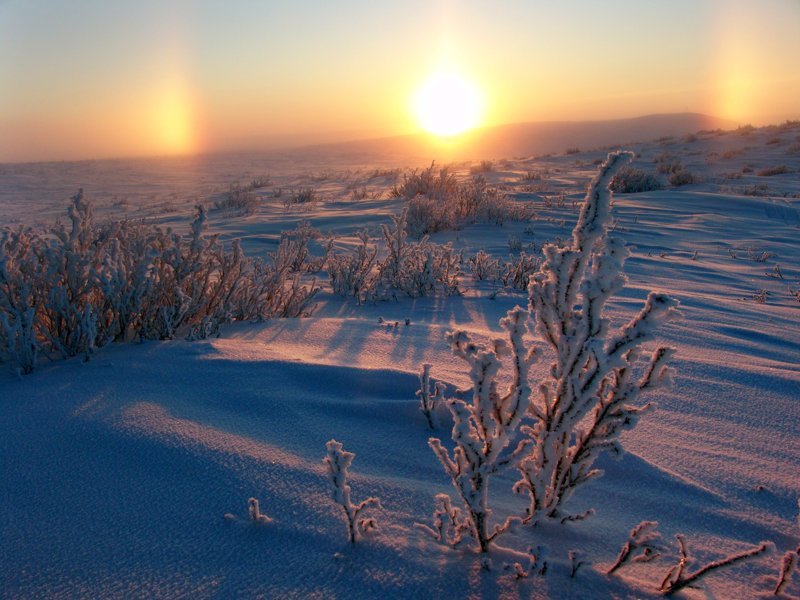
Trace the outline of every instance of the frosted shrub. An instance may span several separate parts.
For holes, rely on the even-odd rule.
[[[407,206],[408,213],[406,226],[408,235],[414,238],[420,238],[425,235],[455,228],[455,222],[453,218],[452,211],[448,210],[448,205],[443,201],[438,199],[420,195],[409,200]]]
[[[408,242],[407,225],[408,208],[404,208],[401,214],[392,217],[393,228],[383,223],[382,232],[386,246],[387,256],[378,264],[378,275],[375,287],[375,297],[387,296],[390,291],[400,291],[412,297],[430,296],[438,291],[448,295],[459,294],[458,281],[460,271],[461,255],[453,250],[451,244],[442,245],[430,243],[426,236],[418,242]]]
[[[317,202],[320,198],[319,194],[315,188],[301,188],[290,195],[285,197],[284,202],[284,206],[288,208],[294,205],[309,205]]]
[[[647,407],[634,405],[642,393],[670,384],[671,372],[667,364],[674,350],[660,346],[648,356],[640,377],[633,376],[643,355],[641,345],[653,339],[655,328],[673,315],[677,302],[664,295],[651,292],[641,312],[616,332],[609,331],[608,319],[603,315],[606,302],[624,286],[623,264],[628,253],[622,241],[607,238],[607,226],[610,216],[610,195],[608,187],[614,173],[631,158],[630,153],[611,153],[591,184],[570,242],[561,247],[552,243],[543,247],[545,261],[529,285],[529,312],[517,307],[500,323],[509,334],[509,343],[496,341],[493,350],[477,346],[464,331],[447,334],[453,352],[468,362],[471,381],[472,403],[454,399],[447,402],[455,420],[452,435],[455,446],[452,458],[436,438],[429,441],[464,502],[466,515],[481,551],[485,551],[496,535],[508,529],[514,521],[512,516],[502,525],[489,528],[488,483],[491,474],[517,464],[522,478],[515,485],[516,492],[527,492],[530,501],[522,522],[535,523],[543,518],[579,518],[560,514],[560,507],[580,485],[601,473],[592,466],[601,451],[622,452],[617,438],[623,429],[634,427],[639,413]],[[528,374],[535,346],[527,350],[523,339],[530,318],[535,330],[555,356],[545,379],[537,386],[538,398],[531,401]],[[511,387],[505,396],[497,391],[502,356],[511,356]],[[517,430],[525,435],[512,452],[505,451],[518,437]]]
[[[633,167],[626,167],[619,170],[611,182],[611,191],[622,194],[637,193],[662,189],[662,184],[655,176]]]
[[[377,528],[375,518],[361,518],[361,512],[371,507],[381,508],[380,500],[374,497],[370,497],[357,504],[353,504],[351,500],[351,489],[348,483],[348,471],[356,454],[343,450],[342,444],[333,439],[326,443],[327,456],[323,459],[331,488],[331,498],[342,507],[346,517],[349,541],[352,545],[362,536]]]
[[[360,243],[352,253],[337,253],[329,251],[326,260],[326,266],[334,293],[343,296],[353,296],[360,300],[364,294],[368,293],[374,283],[373,269],[376,262],[377,250],[376,246],[369,247],[369,238],[366,231],[362,231],[358,233]]]
[[[800,544],[795,549],[785,552],[781,559],[780,569],[777,582],[773,592],[774,595],[782,594],[791,581],[793,573],[797,570],[800,563]],[[800,512],[796,522],[799,529],[800,527]],[[800,499],[797,506],[800,510]]]
[[[274,520],[260,511],[259,501],[255,498],[248,498],[248,516],[251,521],[257,524],[264,525],[271,523]]]
[[[308,243],[321,237],[321,233],[310,225],[308,221],[301,221],[294,230],[281,232],[278,250],[271,256],[277,268],[281,269],[285,267],[294,272],[307,271],[309,254]]]
[[[434,161],[429,168],[418,171],[417,169],[403,175],[403,180],[399,185],[395,185],[390,192],[392,196],[410,200],[420,195],[441,201],[456,192],[458,185],[456,177],[445,168],[440,168],[437,174]]]
[[[650,562],[658,558],[660,555],[656,549],[655,542],[660,538],[660,534],[657,530],[658,523],[654,521],[643,521],[632,529],[628,539],[623,546],[614,563],[606,572],[609,576],[626,564],[634,562]]]
[[[40,274],[41,266],[32,248],[42,242],[29,230],[21,228],[15,230],[6,229],[0,232],[0,341],[5,351],[16,364],[22,373],[30,373],[35,366],[40,348],[37,332],[37,306],[41,305]]]
[[[455,446],[451,455],[438,438],[430,438],[429,444],[443,466],[464,505],[464,512],[453,516],[455,528],[469,531],[480,552],[486,552],[497,537],[511,528],[519,519],[512,516],[499,525],[490,523],[492,514],[489,504],[489,485],[491,477],[513,467],[530,446],[530,440],[516,441],[518,431],[530,403],[530,388],[527,381],[529,368],[534,358],[534,350],[525,350],[523,336],[527,330],[528,312],[516,306],[500,323],[507,333],[508,340],[497,339],[491,349],[474,344],[465,331],[448,332],[447,338],[453,354],[467,363],[472,384],[470,401],[453,398],[446,402],[453,418],[452,438]],[[511,382],[506,393],[499,393],[497,378],[502,365],[502,357],[509,357]]]
[[[524,291],[528,289],[530,279],[538,269],[541,263],[540,259],[521,251],[518,257],[503,264],[502,271],[500,279],[505,287],[517,290]]]
[[[428,426],[431,430],[435,428],[435,416],[437,407],[443,402],[443,397],[445,389],[445,385],[440,382],[434,382],[431,388],[430,371],[432,365],[425,363],[419,376],[420,384],[420,389],[415,393],[420,399],[420,409],[426,418]]]
[[[475,257],[469,259],[470,268],[473,278],[477,281],[496,281],[500,279],[501,269],[501,265],[499,260],[492,258],[492,256],[481,249],[476,253]]]
[[[254,214],[258,208],[259,204],[258,198],[251,190],[260,187],[264,187],[264,185],[255,185],[263,183],[261,180],[254,180],[252,184],[248,187],[237,184],[231,184],[228,191],[222,197],[214,203],[214,208],[234,216],[248,216]],[[268,181],[265,185],[269,185]]]
[[[592,466],[601,451],[621,453],[618,437],[622,430],[635,426],[639,413],[646,408],[632,404],[644,392],[670,385],[672,373],[667,364],[675,350],[659,346],[647,359],[642,377],[634,378],[635,367],[642,357],[641,345],[653,339],[656,327],[672,317],[677,302],[662,294],[651,292],[641,312],[616,332],[609,331],[608,319],[603,316],[606,303],[627,282],[622,272],[628,252],[621,240],[607,237],[607,226],[610,216],[609,183],[617,170],[632,157],[630,153],[610,154],[591,184],[574,231],[571,244],[561,247],[551,244],[544,246],[545,262],[530,284],[530,307],[536,331],[551,350],[555,358],[547,378],[539,384],[539,401],[531,404],[533,451],[519,465],[522,476],[515,489],[529,493],[530,504],[525,520],[535,522],[543,516],[557,517],[560,507],[580,485],[601,473]]]
[[[199,206],[188,236],[128,221],[94,224],[91,206],[80,190],[69,205],[70,228],[59,223],[42,236],[26,229],[0,229],[0,353],[14,361],[21,372],[31,372],[39,356],[86,356],[112,340],[173,338],[181,327],[189,329],[192,340],[216,334],[220,324],[235,320],[306,315],[316,290],[314,283],[307,287],[291,269],[304,269],[308,228],[298,227],[299,233],[288,232],[284,247],[267,261],[247,259],[236,241],[226,249],[215,236],[206,235],[206,213]]]

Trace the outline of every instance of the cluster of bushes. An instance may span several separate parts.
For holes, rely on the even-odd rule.
[[[677,187],[684,185],[688,185],[696,182],[694,175],[678,160],[667,155],[663,155],[656,158],[657,172],[666,176],[670,185]]]
[[[479,250],[474,257],[468,260],[472,276],[477,281],[487,281],[501,284],[505,287],[520,291],[526,291],[532,275],[540,268],[541,260],[522,251],[517,258],[506,261],[494,258],[483,250]]]
[[[292,233],[283,234],[277,251],[264,260],[245,257],[237,241],[225,248],[215,236],[206,236],[206,211],[199,205],[188,236],[158,227],[130,221],[94,222],[92,208],[81,190],[73,198],[69,210],[70,228],[61,223],[40,233],[29,228],[5,228],[0,233],[0,358],[12,361],[23,374],[33,371],[39,356],[88,356],[97,348],[115,341],[173,338],[179,330],[187,331],[192,339],[213,334],[222,322],[299,316],[307,312],[317,288],[301,284],[298,267],[307,239]]]
[[[361,244],[351,253],[337,253],[329,248],[326,261],[326,266],[334,293],[344,296],[354,296],[360,301],[371,301],[393,297],[398,292],[413,297],[429,296],[438,292],[447,295],[459,294],[458,280],[462,258],[460,253],[455,251],[450,244],[436,244],[429,241],[427,237],[415,242],[408,241],[408,226],[410,210],[408,206],[398,215],[392,217],[392,226],[382,225],[382,235],[386,248],[386,255],[379,261],[377,246],[370,246],[369,237],[364,231],[359,234]]]
[[[437,174],[434,163],[430,167],[421,171],[415,170],[404,175],[403,182],[395,185],[390,192],[391,196],[406,199],[408,208],[407,231],[410,236],[417,238],[439,231],[456,229],[470,223],[483,222],[502,224],[507,221],[527,221],[534,217],[534,211],[530,208],[510,201],[498,189],[488,186],[484,177],[479,173],[463,184],[445,168],[439,169]]]

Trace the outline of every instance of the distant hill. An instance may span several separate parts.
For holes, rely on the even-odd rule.
[[[324,155],[330,153],[347,156],[392,160],[468,160],[529,156],[563,152],[569,148],[589,149],[632,142],[647,141],[665,136],[677,136],[708,129],[734,129],[737,123],[697,113],[651,115],[633,118],[599,121],[570,121],[517,123],[478,129],[450,140],[443,141],[432,136],[419,134],[319,145],[303,149]]]

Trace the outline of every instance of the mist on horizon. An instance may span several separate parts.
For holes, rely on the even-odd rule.
[[[401,4],[353,0],[332,4],[314,0],[278,5],[255,3],[179,2],[164,6],[159,2],[51,4],[43,0],[9,0],[0,6],[0,162],[181,154],[311,144],[424,132],[445,136],[478,127],[520,122],[606,120],[660,113],[702,113],[741,124],[763,125],[800,117],[800,76],[794,63],[800,54],[800,4],[793,0],[766,0],[756,5],[745,0],[680,0],[667,5],[626,0],[610,4],[583,0],[557,5],[512,0],[498,5],[440,0],[433,5],[417,0]]]

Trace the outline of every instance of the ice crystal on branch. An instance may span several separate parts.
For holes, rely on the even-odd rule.
[[[642,521],[637,526],[632,529],[629,537],[623,546],[614,563],[606,573],[610,575],[629,562],[649,562],[656,559],[660,556],[654,544],[654,542],[660,538],[660,534],[657,530],[658,523],[654,521]]]

